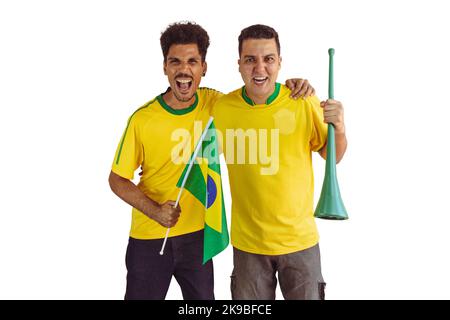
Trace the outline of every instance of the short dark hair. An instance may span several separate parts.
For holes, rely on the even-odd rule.
[[[243,41],[247,39],[275,39],[277,47],[278,55],[280,55],[280,45],[278,33],[271,27],[265,25],[257,24],[248,27],[242,30],[238,38],[239,42],[239,57],[241,54]]]
[[[206,31],[199,25],[194,22],[177,22],[168,26],[165,31],[161,33],[160,42],[164,58],[164,62],[166,62],[167,57],[169,50],[172,45],[181,44],[197,44],[199,52],[202,58],[202,62],[204,62],[206,58],[207,50],[210,44],[209,37]]]

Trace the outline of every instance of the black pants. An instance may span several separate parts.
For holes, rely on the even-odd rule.
[[[173,275],[180,286],[184,300],[214,300],[214,277],[212,260],[208,261],[205,265],[202,265],[203,247],[203,230],[197,232],[169,238],[164,251],[164,255],[159,254],[164,239],[144,240],[135,239],[130,237],[126,254],[127,278],[127,284],[125,298],[127,300],[137,299],[142,300],[160,300],[165,299]]]

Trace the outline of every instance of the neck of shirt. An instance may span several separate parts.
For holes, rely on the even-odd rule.
[[[272,103],[278,96],[280,91],[280,87],[281,87],[280,83],[275,83],[275,88],[272,94],[266,99],[265,104],[268,105]],[[243,85],[241,93],[243,98],[246,102],[248,104],[251,106],[253,106],[257,105],[247,94],[244,86]]]

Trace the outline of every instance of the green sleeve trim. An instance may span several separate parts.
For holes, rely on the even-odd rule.
[[[120,164],[119,163],[122,150],[126,135],[131,121],[133,117],[138,111],[147,107],[151,105],[156,99],[154,99],[152,100],[143,106],[137,109],[130,117],[128,121],[127,126],[124,132],[120,145],[119,150],[116,161],[116,165]]]

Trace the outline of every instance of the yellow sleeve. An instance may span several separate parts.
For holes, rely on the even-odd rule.
[[[214,89],[204,88],[202,88],[206,95],[205,95],[207,103],[207,107],[209,111],[209,114],[213,116],[214,118],[214,106],[219,99],[223,96],[223,93],[220,92]]]
[[[135,170],[143,163],[143,148],[140,136],[138,122],[133,114],[129,119],[125,130],[117,148],[112,168],[113,172],[127,179],[133,179]]]
[[[217,134],[218,140],[219,155],[223,154],[223,150],[224,136],[225,132],[221,126],[221,119],[219,115],[218,117],[218,113],[219,113],[217,108],[219,104],[216,100],[212,108],[212,110],[211,114],[214,118],[214,122]]]
[[[323,110],[320,106],[320,102],[316,95],[307,99],[307,103],[310,105],[311,115],[311,127],[310,146],[311,150],[316,152],[320,150],[324,146],[327,141],[328,128],[326,123],[324,123]]]

